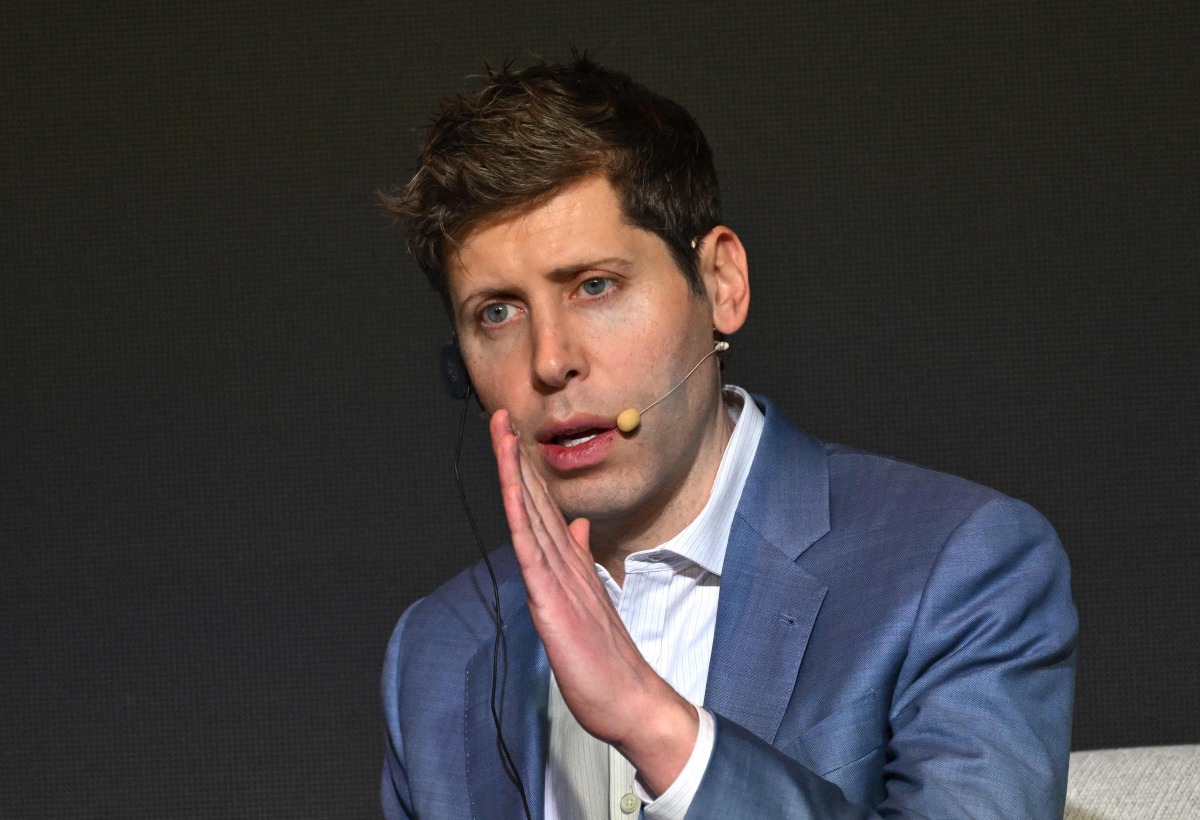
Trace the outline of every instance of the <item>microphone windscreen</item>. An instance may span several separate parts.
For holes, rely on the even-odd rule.
[[[617,426],[619,430],[625,433],[629,433],[637,429],[640,424],[641,415],[635,408],[628,408],[620,413],[617,418]]]

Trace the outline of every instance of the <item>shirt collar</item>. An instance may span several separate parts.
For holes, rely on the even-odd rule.
[[[721,574],[728,538],[745,483],[750,471],[764,425],[764,416],[749,394],[739,386],[727,385],[723,393],[726,409],[736,424],[723,454],[708,500],[696,518],[675,536],[657,547],[630,555],[626,560],[626,571],[634,569],[638,564],[661,563],[662,553],[672,553],[695,563],[707,571],[717,575]]]

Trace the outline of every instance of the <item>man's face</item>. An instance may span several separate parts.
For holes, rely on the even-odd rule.
[[[625,408],[643,409],[668,391],[713,347],[715,275],[705,276],[706,296],[696,295],[660,237],[625,222],[614,189],[604,177],[590,177],[569,186],[543,203],[487,220],[470,232],[449,265],[449,286],[462,353],[481,401],[489,410],[507,408],[528,462],[538,471],[567,518],[588,517],[595,533],[665,540],[691,521],[705,501],[730,432],[720,401],[717,361],[709,358],[682,386],[644,416],[641,427],[628,436],[616,430],[616,417]]]

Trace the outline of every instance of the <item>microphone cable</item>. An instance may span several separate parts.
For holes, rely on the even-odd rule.
[[[490,708],[506,773],[519,791],[526,820],[533,820],[524,783],[503,735],[500,710],[497,705],[498,683],[500,668],[500,658],[503,653],[505,678],[507,674],[507,652],[497,579],[493,567],[470,508],[460,474],[459,466],[468,408],[473,389],[468,381],[460,420],[453,464],[453,470],[457,488],[469,525],[491,581],[493,596],[493,612],[496,629],[494,641],[490,698]]]

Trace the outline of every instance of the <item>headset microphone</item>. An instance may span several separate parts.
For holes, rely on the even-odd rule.
[[[624,433],[630,433],[636,430],[640,425],[642,415],[669,396],[689,378],[699,368],[702,363],[715,354],[729,349],[729,343],[723,340],[714,342],[714,348],[697,362],[689,372],[666,393],[639,412],[634,408],[627,408],[617,416],[617,428]]]

